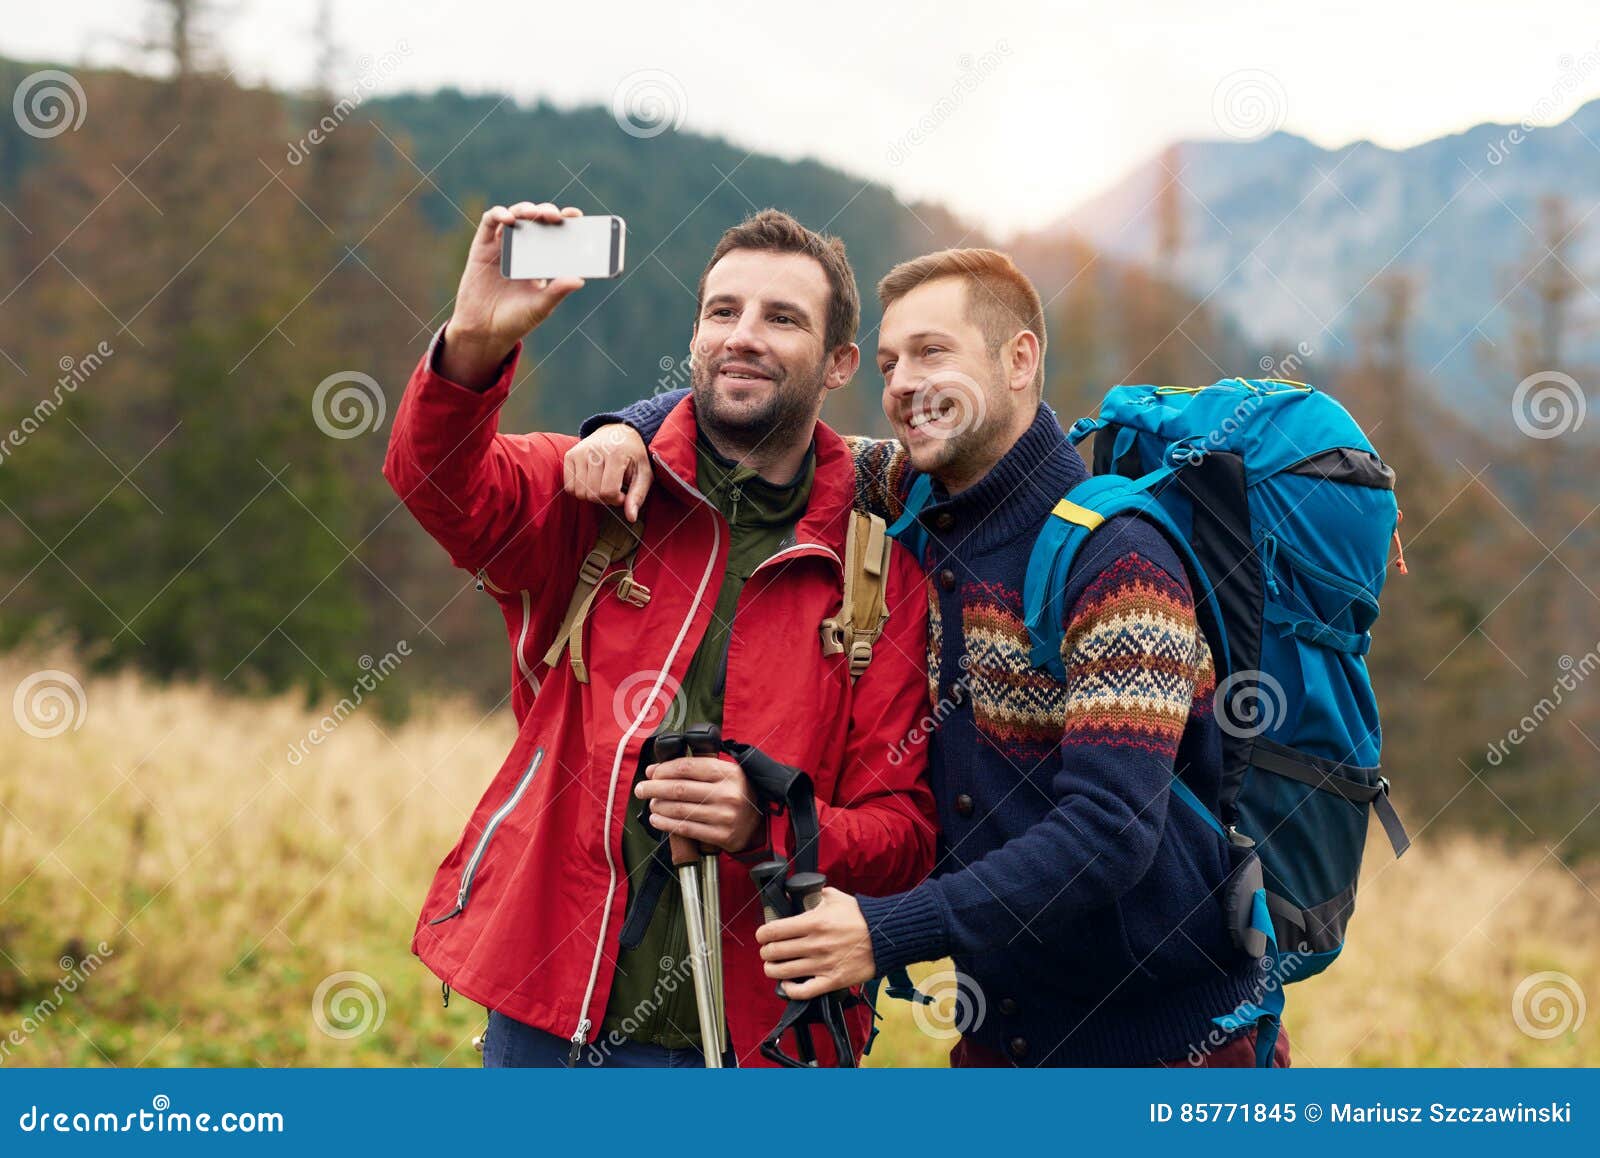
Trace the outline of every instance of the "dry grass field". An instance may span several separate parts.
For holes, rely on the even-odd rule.
[[[471,1042],[483,1012],[458,998],[442,1009],[438,984],[408,953],[409,932],[426,883],[510,741],[510,716],[452,702],[425,706],[400,727],[387,725],[369,703],[353,712],[319,746],[301,743],[331,704],[233,698],[200,687],[159,686],[132,675],[88,679],[68,655],[0,660],[0,687],[9,695],[45,668],[72,673],[83,688],[48,702],[49,681],[34,680],[5,721],[0,778],[0,1065],[456,1066],[478,1064]],[[1572,870],[1537,850],[1512,850],[1428,828],[1401,863],[1374,842],[1351,947],[1333,972],[1290,991],[1288,1020],[1298,1065],[1600,1065],[1600,1011],[1585,1008],[1600,989],[1600,876]],[[903,1002],[890,1002],[873,1065],[943,1065],[950,1042],[922,1031]]]

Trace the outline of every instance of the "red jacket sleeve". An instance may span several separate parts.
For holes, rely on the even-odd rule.
[[[831,802],[820,802],[819,866],[833,886],[852,893],[876,894],[913,887],[931,872],[935,852],[936,814],[927,776],[929,703],[927,676],[927,597],[923,576],[907,551],[897,545],[893,548],[886,597],[891,616],[874,647],[872,661],[853,688],[844,763]]]
[[[521,344],[511,353],[494,384],[480,393],[450,381],[434,371],[437,337],[412,375],[395,416],[384,466],[385,478],[424,529],[447,550],[456,566],[484,574],[490,583],[505,591],[540,587],[556,567],[573,568],[567,545],[573,540],[574,506],[562,486],[563,456],[576,439],[556,434],[507,435],[497,432],[499,410],[509,394]]]

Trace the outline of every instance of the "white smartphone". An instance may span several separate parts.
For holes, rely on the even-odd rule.
[[[615,278],[623,271],[626,230],[625,219],[615,216],[585,216],[563,219],[559,224],[521,220],[502,232],[502,275],[509,279],[549,279],[562,277]]]

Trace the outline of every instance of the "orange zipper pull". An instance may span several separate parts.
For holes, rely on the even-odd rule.
[[[1393,533],[1393,540],[1396,551],[1396,564],[1398,571],[1401,575],[1409,575],[1409,569],[1404,558],[1403,547],[1399,530],[1400,525],[1403,521],[1403,511],[1397,508],[1397,520],[1396,527]]]

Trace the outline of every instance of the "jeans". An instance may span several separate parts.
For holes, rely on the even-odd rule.
[[[569,1040],[534,1028],[492,1010],[484,1040],[483,1061],[484,1068],[522,1068],[545,1067],[568,1068],[572,1044]],[[693,1048],[672,1048],[622,1039],[618,1044],[607,1034],[581,1048],[575,1068],[601,1067],[622,1068],[703,1068],[704,1062],[701,1051]]]

